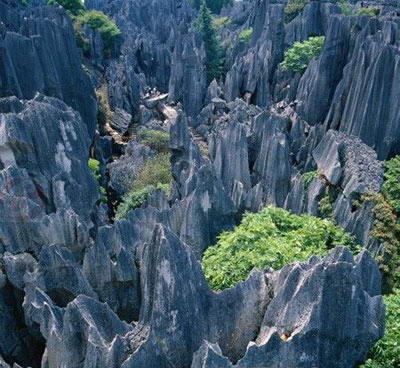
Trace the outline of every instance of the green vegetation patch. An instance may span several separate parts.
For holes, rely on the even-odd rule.
[[[231,18],[227,17],[228,16],[220,17],[214,16],[213,19],[212,23],[215,29],[221,29],[230,25],[232,22]]]
[[[219,14],[221,10],[224,6],[229,4],[233,2],[233,0],[191,0],[194,6],[198,9],[200,8],[202,3],[204,2],[211,11],[216,14]]]
[[[351,6],[349,2],[346,0],[341,0],[339,4],[341,11],[343,14],[348,16],[353,15],[353,11]]]
[[[116,39],[121,33],[117,25],[105,14],[101,11],[95,10],[86,11],[84,4],[81,0],[48,0],[48,4],[53,5],[61,5],[67,12],[70,16],[74,24],[74,28],[77,44],[82,50],[87,57],[90,50],[90,41],[85,36],[83,28],[85,24],[86,24],[93,29],[98,31],[100,34],[104,43],[104,47],[107,52],[114,43]]]
[[[169,188],[169,184],[172,178],[171,171],[170,157],[169,154],[161,153],[152,158],[147,161],[136,177],[133,183],[132,188],[129,193],[124,196],[116,211],[116,219],[126,218],[129,211],[141,206],[155,190],[160,189],[168,192]]]
[[[98,160],[91,158],[88,161],[88,165],[92,172],[92,173],[96,180],[100,180],[101,177],[100,172],[100,164]]]
[[[319,173],[319,171],[317,170],[313,171],[312,171],[304,173],[303,176],[304,184],[306,189],[308,189],[309,186],[314,179],[318,177]]]
[[[218,79],[222,75],[224,60],[223,50],[218,37],[217,31],[213,24],[213,18],[209,9],[203,0],[200,7],[200,13],[198,18],[196,21],[196,26],[201,33],[204,44],[206,56],[205,64],[206,70],[207,83],[210,83],[214,79]]]
[[[103,84],[100,88],[96,90],[96,95],[98,103],[98,110],[97,119],[100,126],[104,126],[111,118],[112,117],[112,113],[110,105],[109,106],[108,91],[107,84]]]
[[[284,61],[279,65],[285,70],[290,70],[296,72],[301,72],[305,70],[312,59],[320,55],[324,44],[325,38],[324,36],[319,36],[315,37],[311,37],[307,40],[302,42],[295,42],[292,47],[287,50],[284,55]]]
[[[239,34],[239,41],[243,43],[247,43],[251,40],[253,32],[253,28],[247,28],[249,29],[242,30]]]
[[[374,218],[374,222],[372,230],[370,234],[373,237],[383,245],[383,252],[377,257],[383,276],[383,292],[388,293],[394,288],[400,288],[400,155],[385,162],[384,182],[381,193],[377,194],[365,194],[360,199],[360,203],[369,202],[374,202],[374,207],[373,212]]]
[[[286,5],[284,9],[284,20],[286,24],[291,22],[295,17],[301,13],[306,5],[309,1],[307,0],[289,0]]]
[[[86,24],[91,28],[98,31],[100,34],[104,43],[105,48],[110,48],[113,44],[121,32],[117,26],[107,15],[100,11],[95,10],[91,10],[78,15],[76,19],[76,23],[81,25]]]
[[[371,17],[378,17],[380,14],[380,10],[379,8],[371,7],[364,7],[366,8],[361,8],[357,10],[356,14],[359,15],[365,15]]]
[[[100,201],[104,203],[108,202],[107,201],[107,195],[106,190],[105,188],[101,186],[100,182],[101,178],[100,169],[100,163],[97,159],[89,158],[88,163],[88,165],[95,179],[99,182],[100,188]]]
[[[151,129],[142,129],[139,134],[139,138],[141,143],[147,145],[152,149],[158,152],[164,152],[164,153],[168,152],[169,148],[170,134],[164,131]]]
[[[356,253],[359,249],[354,238],[329,220],[317,218],[309,215],[295,215],[283,209],[272,207],[267,207],[258,213],[247,213],[244,217],[241,224],[232,231],[222,233],[219,237],[217,244],[208,248],[204,253],[202,264],[205,275],[211,287],[215,290],[220,290],[232,287],[241,281],[245,280],[254,267],[262,269],[268,266],[278,270],[288,263],[296,261],[305,261],[312,255],[323,255],[330,249],[339,245],[347,246]]]
[[[400,154],[392,159],[385,162],[385,172],[384,177],[385,181],[382,189],[382,193],[397,213],[400,216]]]
[[[84,3],[80,0],[49,0],[48,3],[50,5],[56,5],[56,4],[60,5],[65,9],[72,15],[75,16],[81,13],[85,10]]]
[[[396,368],[400,367],[400,289],[396,289],[393,294],[385,296],[386,312],[386,322],[385,335],[371,350],[369,354],[369,358],[365,364],[359,368]]]
[[[150,197],[152,193],[158,189],[165,191],[167,193],[170,187],[166,184],[158,184],[157,186],[149,185],[140,190],[132,191],[125,195],[121,203],[117,209],[115,219],[119,220],[127,218],[129,211],[133,210],[133,209],[141,207],[146,200]]]

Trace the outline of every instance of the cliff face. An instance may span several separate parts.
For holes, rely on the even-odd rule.
[[[239,1],[221,11],[233,21],[219,32],[226,44],[225,80],[206,84],[204,44],[193,24],[198,12],[185,0],[87,0],[86,8],[102,10],[114,19],[123,33],[111,55],[92,51],[102,45],[97,31],[86,31],[92,44],[91,57],[85,57],[76,45],[72,22],[64,10],[37,0],[25,6],[14,0],[0,0],[0,367],[87,368],[129,367],[191,368],[319,367],[350,368],[365,360],[367,352],[383,334],[384,310],[381,294],[381,275],[373,256],[382,252],[382,245],[372,237],[373,204],[367,201],[356,207],[353,202],[364,194],[379,193],[383,183],[383,160],[400,153],[400,59],[398,2],[372,1],[381,8],[381,17],[344,16],[335,1],[312,1],[287,25],[284,20],[285,0]],[[289,265],[280,270],[254,270],[246,281],[218,294],[209,289],[199,262],[204,250],[215,242],[219,233],[234,228],[244,211],[257,211],[267,204],[282,207],[294,212],[323,216],[320,203],[329,197],[332,219],[355,237],[367,249],[356,257],[340,246],[323,257]],[[169,196],[158,189],[124,220],[112,221],[113,206],[127,191],[126,178],[133,178],[155,152],[140,142],[137,127],[169,131],[172,179]],[[283,70],[279,65],[288,46],[316,35],[325,35],[323,51],[301,74]],[[99,118],[95,89],[103,91],[108,111],[106,123]],[[95,180],[87,164],[89,156],[100,160],[99,180]],[[250,41],[240,41],[239,33],[252,27]],[[99,183],[108,190],[108,204],[102,202]],[[311,180],[303,174],[315,171]]]

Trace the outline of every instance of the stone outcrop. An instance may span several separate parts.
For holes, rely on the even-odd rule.
[[[5,11],[1,11],[0,20],[5,28],[4,32],[0,32],[0,87],[0,97],[13,96],[23,99],[32,99],[37,92],[60,99],[80,113],[91,135],[95,127],[97,110],[94,91],[89,78],[82,68],[80,53],[76,44],[71,21],[63,9],[52,6],[29,7],[25,10],[13,11],[11,7],[4,5]]]
[[[381,9],[381,17],[344,16],[335,1],[312,1],[287,25],[284,20],[285,0],[237,1],[220,12],[232,20],[218,31],[226,52],[225,77],[206,86],[203,41],[193,25],[197,12],[187,0],[88,0],[85,6],[106,12],[118,25],[122,32],[114,51],[106,56],[98,33],[85,29],[91,44],[90,57],[76,47],[71,20],[60,6],[48,6],[44,0],[32,0],[26,7],[14,0],[0,0],[0,368],[112,367],[207,368],[316,367],[349,368],[365,361],[369,349],[383,335],[384,319],[380,272],[370,253],[364,251],[355,257],[344,247],[333,248],[326,256],[284,266],[281,270],[253,270],[244,282],[216,294],[209,288],[199,261],[205,249],[214,243],[221,232],[237,226],[244,211],[257,211],[267,204],[283,207],[293,212],[331,218],[372,252],[378,246],[369,233],[373,225],[373,203],[360,201],[364,194],[377,194],[383,185],[383,160],[399,152],[399,48],[397,4],[387,0],[370,2]],[[157,153],[139,142],[141,128],[169,130],[172,177],[169,194],[156,190],[141,207],[129,212],[125,220],[113,219],[114,205],[128,192],[140,168]],[[279,65],[288,46],[316,35],[326,36],[322,52],[303,72],[284,71]],[[97,126],[94,87],[105,90],[111,112],[102,126]],[[89,156],[99,159],[100,167],[96,179],[88,166]],[[248,44],[240,40],[240,32],[253,28]],[[107,189],[108,201],[101,204],[100,185]]]

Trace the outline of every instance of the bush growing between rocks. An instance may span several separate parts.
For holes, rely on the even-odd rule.
[[[158,130],[150,129],[141,129],[139,135],[139,139],[141,143],[148,146],[152,149],[160,153],[164,152],[164,153],[168,152],[169,148],[170,134],[167,132]]]
[[[357,10],[357,15],[365,15],[371,17],[378,17],[380,14],[380,10],[379,8],[369,7],[367,8],[361,8]]]
[[[243,43],[247,43],[251,40],[253,32],[253,28],[249,28],[244,30],[239,33],[239,41]]]
[[[213,19],[213,24],[214,28],[218,30],[222,28],[226,27],[232,23],[232,19],[226,16],[222,17],[218,17],[214,16]]]
[[[104,126],[111,118],[112,114],[111,108],[109,104],[108,93],[107,85],[105,84],[102,86],[97,90],[96,91],[96,95],[98,103],[98,110],[97,119],[100,126]]]
[[[49,0],[48,3],[50,5],[54,5],[58,4],[60,5],[70,13],[70,15],[76,16],[76,15],[80,14],[85,11],[84,3],[80,0]]]
[[[284,61],[279,65],[285,70],[290,70],[296,72],[301,72],[305,70],[312,59],[320,55],[325,40],[325,36],[318,36],[316,37],[311,37],[307,40],[302,42],[295,42],[292,47],[287,50],[284,55]]]
[[[148,160],[138,174],[133,183],[132,190],[136,191],[144,188],[149,185],[156,186],[159,184],[169,184],[172,178],[171,171],[170,154],[160,153],[153,158]]]
[[[224,6],[229,4],[233,2],[233,0],[205,0],[205,2],[207,6],[213,13],[218,14],[219,14],[221,10]],[[202,0],[192,0],[193,5],[198,9],[201,7]]]
[[[92,173],[96,180],[98,180],[101,178],[100,173],[100,164],[98,160],[91,158],[88,161],[88,165],[92,172]]]
[[[316,170],[314,171],[307,172],[303,174],[303,178],[305,187],[307,189],[312,181],[319,176],[319,172],[320,171]]]
[[[286,5],[284,9],[284,19],[286,24],[289,23],[298,15],[302,12],[305,6],[308,2],[308,0],[289,0]]]
[[[136,177],[129,193],[124,196],[116,211],[116,219],[120,219],[125,218],[130,210],[140,207],[156,189],[161,189],[168,193],[169,188],[169,184],[172,178],[171,171],[170,157],[169,154],[161,153],[152,158],[147,161]]]
[[[83,25],[86,24],[91,28],[98,31],[100,34],[104,43],[105,48],[107,49],[111,48],[114,43],[116,39],[121,33],[117,26],[107,15],[100,11],[95,10],[91,10],[78,15],[75,20],[76,24],[80,26],[78,28],[82,29]]]
[[[386,318],[385,335],[371,350],[369,354],[369,359],[359,368],[396,368],[400,367],[400,289],[396,289],[393,294],[384,296],[386,307]]]
[[[384,183],[382,190],[383,195],[386,197],[390,204],[400,216],[400,154],[392,159],[385,162],[385,166]]]
[[[157,186],[149,185],[139,190],[129,192],[128,194],[124,196],[122,201],[120,205],[118,206],[115,217],[118,221],[122,219],[127,218],[129,211],[133,210],[133,209],[141,207],[144,203],[151,195],[155,191],[159,189],[167,193],[169,189],[168,184],[158,184]]]
[[[341,0],[339,5],[342,13],[343,14],[348,16],[353,15],[353,11],[351,6],[349,2],[346,0]]]
[[[374,217],[374,221],[373,228],[370,234],[383,245],[383,252],[376,257],[383,275],[383,292],[388,293],[394,288],[400,288],[400,155],[392,159],[385,162],[384,183],[380,194],[364,194],[360,199],[359,203],[370,202],[374,202],[374,207],[373,211]]]
[[[85,56],[89,56],[88,54],[90,50],[90,42],[86,37],[83,28],[86,23],[92,29],[99,31],[103,41],[105,49],[108,51],[110,49],[121,32],[115,23],[105,14],[101,11],[95,10],[86,11],[84,4],[81,0],[48,0],[48,4],[54,5],[58,4],[65,8],[67,12],[70,16],[73,22],[76,40],[79,47],[82,48]]]
[[[91,158],[89,158],[88,163],[88,165],[94,177],[99,183],[100,184],[101,177],[100,170],[100,163],[98,160]],[[102,202],[107,202],[107,196],[106,189],[100,185],[100,195],[101,193],[100,200]]]
[[[267,207],[258,213],[249,213],[244,216],[242,223],[232,231],[222,233],[219,237],[217,244],[208,248],[204,253],[202,264],[205,275],[211,287],[215,290],[222,290],[233,286],[246,278],[254,267],[262,269],[268,266],[278,270],[288,263],[296,261],[305,261],[312,255],[323,255],[335,246],[342,245],[348,246],[354,252],[360,250],[354,238],[342,229],[334,225],[331,221],[314,217],[309,215],[295,215],[283,209],[272,207]]]

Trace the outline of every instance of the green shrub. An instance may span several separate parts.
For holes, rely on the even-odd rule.
[[[88,165],[94,177],[99,183],[100,184],[101,177],[100,170],[100,163],[97,159],[89,158],[88,163]],[[107,201],[107,196],[106,189],[100,185],[100,201],[104,203],[108,202]]]
[[[384,182],[381,193],[377,194],[364,194],[360,199],[360,203],[369,202],[373,202],[374,206],[373,210],[374,220],[373,226],[370,235],[383,245],[383,252],[376,257],[383,275],[383,292],[388,293],[394,288],[400,288],[400,156],[397,157],[385,162]]]
[[[97,119],[100,126],[104,126],[111,118],[112,117],[112,113],[111,108],[109,104],[108,93],[108,89],[107,84],[103,84],[100,88],[96,90],[96,95],[98,103],[98,110]]]
[[[170,156],[164,153],[160,153],[153,158],[148,160],[138,174],[135,179],[133,183],[132,190],[137,191],[142,189],[148,186],[156,186],[160,184],[169,184],[172,178],[171,171]]]
[[[357,10],[357,15],[365,15],[371,17],[378,17],[380,14],[380,10],[379,8],[369,7],[367,8],[361,8]]]
[[[219,30],[220,29],[226,27],[232,23],[232,22],[231,18],[227,17],[228,16],[220,17],[214,16],[213,18],[213,22],[212,22],[215,29]]]
[[[82,13],[85,9],[83,2],[80,0],[49,0],[47,4],[54,5],[58,4],[60,5],[67,10],[70,14],[75,16]]]
[[[251,40],[253,32],[253,28],[247,28],[249,29],[242,30],[239,34],[239,41],[243,43],[247,43]]]
[[[371,350],[369,354],[369,358],[365,364],[360,367],[363,368],[396,368],[400,367],[400,289],[396,289],[393,294],[385,296],[386,312],[386,320],[385,335]]]
[[[80,29],[83,26],[81,25],[86,24],[94,30],[98,30],[101,36],[104,43],[105,48],[110,48],[113,44],[121,32],[117,26],[107,15],[100,11],[95,10],[91,10],[80,14],[76,17],[75,21]]]
[[[314,171],[307,172],[303,174],[303,178],[305,187],[307,189],[312,181],[319,176],[319,172],[320,171],[316,170]]]
[[[319,209],[322,217],[325,218],[332,218],[333,216],[333,199],[329,191],[324,196],[319,202]]]
[[[100,171],[100,164],[98,160],[91,158],[88,161],[88,165],[92,172],[96,180],[98,180],[101,178]]]
[[[282,68],[286,70],[290,70],[296,72],[301,72],[305,70],[312,59],[320,55],[325,40],[325,36],[319,36],[317,37],[311,37],[307,40],[302,42],[295,42],[292,47],[285,52],[284,59],[281,64]]]
[[[301,13],[305,6],[308,2],[308,0],[289,0],[287,4],[284,9],[284,17],[285,23],[288,23],[294,19],[297,15]]]
[[[330,249],[338,245],[348,246],[354,251],[359,250],[354,238],[328,220],[318,218],[308,215],[294,215],[283,209],[271,207],[267,207],[258,213],[249,213],[244,216],[242,223],[232,231],[221,234],[216,245],[210,247],[205,251],[202,262],[205,275],[211,287],[216,290],[220,290],[231,287],[246,278],[254,267],[262,269],[267,266],[278,269],[291,262],[307,260],[311,255],[323,255]]]
[[[159,130],[147,129],[142,129],[139,134],[139,138],[141,143],[147,145],[152,149],[158,152],[164,152],[164,153],[168,152],[169,148],[170,134],[167,132]]]
[[[233,2],[233,0],[205,0],[206,5],[213,13],[218,14],[219,14],[221,10],[224,6]],[[192,0],[191,1],[196,8],[198,9],[200,8],[202,3],[204,0]]]
[[[385,179],[382,191],[383,194],[391,205],[394,208],[398,215],[400,215],[400,154],[394,158],[390,160],[385,162],[385,176],[384,174]]]
[[[349,2],[346,0],[341,0],[339,5],[342,13],[348,16],[353,15],[353,11],[351,6]]]
[[[157,186],[149,185],[139,190],[129,192],[128,194],[123,197],[122,201],[117,208],[115,218],[118,220],[120,220],[127,217],[128,213],[133,209],[141,207],[143,204],[150,196],[155,190],[160,189],[168,193],[169,187],[167,184],[158,184]]]

